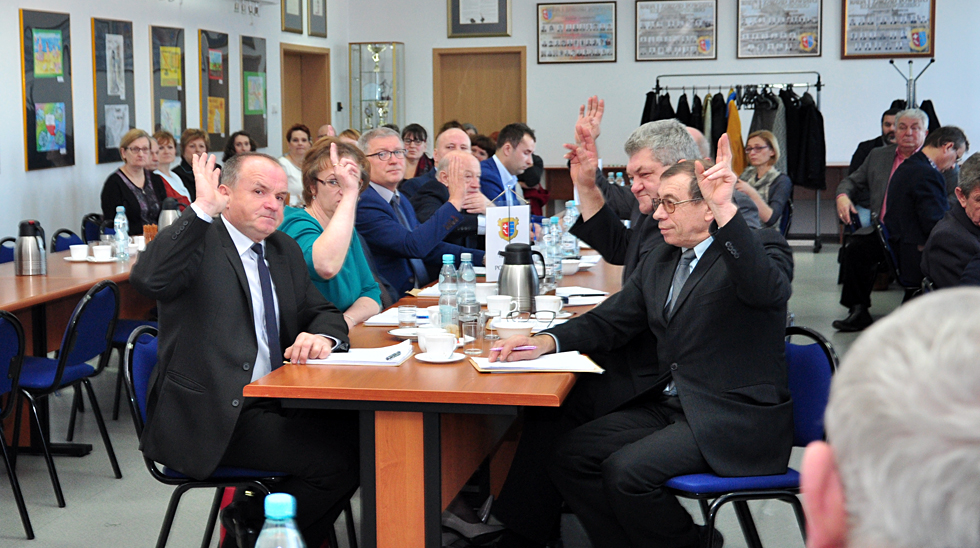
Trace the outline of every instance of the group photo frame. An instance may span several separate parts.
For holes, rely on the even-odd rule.
[[[717,0],[652,0],[635,2],[635,61],[704,60],[717,59]]]
[[[841,55],[844,59],[935,57],[935,26],[936,0],[880,0],[870,3],[859,0],[842,0],[842,12]]]
[[[818,57],[822,55],[822,16],[823,0],[738,0],[737,58]]]
[[[537,60],[538,64],[564,63],[617,62],[617,33],[616,2],[565,2],[561,3],[537,3]]]

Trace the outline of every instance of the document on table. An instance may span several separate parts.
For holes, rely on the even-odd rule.
[[[399,325],[398,316],[398,311],[397,307],[392,307],[378,314],[367,319],[364,323],[365,326],[391,326],[396,327]],[[416,312],[417,322],[428,317],[428,311],[424,308],[418,308]]]
[[[581,266],[598,264],[602,259],[601,255],[585,255],[581,257]]]
[[[567,287],[561,287],[557,288],[555,294],[560,297],[567,298],[566,306],[575,306],[594,305],[604,301],[609,292],[580,286],[569,286]]]
[[[605,371],[588,357],[576,351],[570,351],[553,354],[548,354],[533,360],[510,362],[489,362],[489,358],[477,357],[470,358],[470,362],[476,370],[482,373],[513,373],[546,372],[601,373]]]
[[[380,366],[399,366],[414,354],[414,350],[410,341],[406,340],[398,344],[379,348],[353,348],[345,353],[332,353],[327,359],[314,359],[308,360],[307,365],[357,365]]]

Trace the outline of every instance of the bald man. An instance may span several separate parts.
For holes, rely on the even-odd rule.
[[[442,158],[448,153],[454,151],[463,151],[467,153],[471,153],[471,145],[470,138],[463,129],[449,128],[437,135],[434,142],[433,157],[436,167],[426,173],[413,178],[402,181],[398,191],[410,199],[416,194],[423,185],[437,179],[438,166]]]
[[[410,200],[420,222],[425,222],[444,204],[450,199],[449,187],[452,180],[459,180],[464,184],[466,192],[463,204],[463,221],[454,228],[443,240],[447,242],[480,249],[484,248],[484,239],[480,237],[485,234],[485,215],[487,207],[492,207],[492,203],[480,191],[480,180],[481,168],[479,160],[467,151],[456,149],[445,153],[435,165],[436,178],[423,184]]]

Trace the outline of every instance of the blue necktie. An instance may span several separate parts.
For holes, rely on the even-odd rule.
[[[426,268],[423,261],[418,258],[409,258],[410,267],[414,274],[416,287],[423,287],[428,284],[428,276]],[[400,195],[394,194],[391,200],[390,205],[392,206],[399,221],[408,231],[412,232],[413,230],[400,206]]]
[[[283,364],[282,352],[280,344],[278,325],[270,273],[263,256],[263,248],[260,243],[256,243],[250,248],[256,253],[259,276],[263,300],[267,342],[269,350],[271,370],[275,370]]]

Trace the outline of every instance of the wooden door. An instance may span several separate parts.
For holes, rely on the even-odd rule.
[[[303,123],[310,128],[312,138],[315,139],[318,126],[331,123],[330,68],[330,49],[320,48],[281,43],[281,54],[282,140],[284,153],[289,148],[285,140],[285,131],[294,124]]]
[[[526,46],[514,47],[433,49],[433,102],[434,122],[431,133],[435,134],[443,123],[454,119],[464,123],[473,123],[483,135],[489,135],[512,122],[526,122]]]

